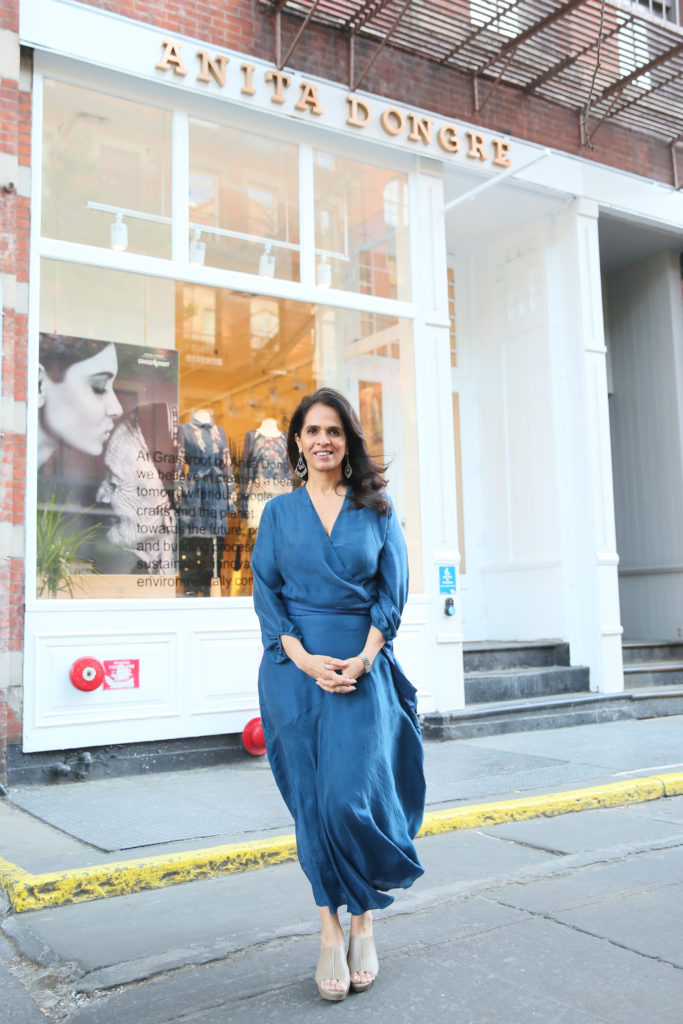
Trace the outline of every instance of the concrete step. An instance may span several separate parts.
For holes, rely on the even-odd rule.
[[[683,686],[683,660],[678,661],[647,661],[639,663],[624,664],[624,684],[626,689],[641,688],[655,688],[661,686]]]
[[[428,740],[464,739],[509,733],[570,727],[612,721],[642,719],[683,714],[683,689],[678,687],[659,688],[653,691],[645,690],[625,691],[619,694],[595,694],[580,692],[554,697],[535,698],[482,705],[444,714],[435,713],[422,716],[423,736]]]
[[[518,668],[547,667],[556,665],[569,667],[569,644],[562,641],[554,640],[545,640],[534,642],[499,641],[481,642],[464,642],[463,647],[464,673],[502,671]]]
[[[650,661],[658,662],[683,661],[683,642],[667,641],[651,641],[625,640],[622,644],[624,665],[638,664]]]
[[[546,667],[525,668],[506,671],[482,671],[471,673],[465,673],[465,705],[515,700],[532,697],[540,697],[566,693],[587,692],[589,688],[589,671],[587,667],[550,665]]]

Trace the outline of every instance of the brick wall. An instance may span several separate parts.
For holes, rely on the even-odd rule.
[[[362,84],[362,90],[390,98],[404,104],[431,110],[446,117],[461,120],[615,167],[671,184],[673,180],[672,159],[667,143],[605,122],[594,137],[594,150],[582,143],[577,112],[525,94],[519,90],[499,85],[482,110],[475,109],[473,86],[470,77],[387,46]],[[191,36],[211,45],[227,47],[274,63],[275,53],[275,22],[268,7],[256,0],[235,0],[228,4],[212,0],[82,0],[86,4],[165,28],[168,32]],[[345,83],[348,79],[348,44],[342,33],[309,24],[289,63],[298,71]],[[283,54],[302,23],[300,18],[283,16]],[[374,44],[358,41],[355,67],[360,70],[374,51]],[[484,83],[481,91],[486,94],[490,84]],[[683,153],[680,172],[683,179]]]
[[[0,783],[6,779],[6,745],[21,738],[21,713],[24,586],[24,549],[27,353],[29,202],[29,175],[30,149],[25,143],[30,137],[30,73],[21,69],[18,29],[18,0],[4,0],[0,12],[0,277],[2,284],[2,389],[0,409]]]

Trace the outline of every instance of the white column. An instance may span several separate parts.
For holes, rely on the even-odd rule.
[[[558,407],[562,490],[567,618],[572,663],[589,665],[591,689],[606,693],[623,691],[623,676],[614,507],[608,403],[606,352],[603,320],[598,235],[598,211],[596,203],[579,199],[558,222],[556,276],[555,347],[555,384]]]
[[[451,385],[443,182],[440,166],[423,161],[419,173],[413,177],[411,203],[414,214],[412,220],[412,269],[417,307],[415,326],[415,362],[419,457],[420,502],[423,543],[423,583],[432,641],[431,677],[429,683],[435,711],[455,710],[464,706],[462,631],[457,577],[459,564],[457,511]],[[440,591],[440,569],[454,569],[456,591],[452,595]],[[453,599],[454,615],[446,615],[446,599]]]

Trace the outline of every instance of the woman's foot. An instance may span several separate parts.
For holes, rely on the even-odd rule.
[[[319,992],[322,998],[333,1001],[343,1000],[349,993],[350,980],[344,944],[344,935],[337,914],[331,914],[328,908],[318,908],[321,920],[321,951],[315,977]]]
[[[355,992],[362,992],[368,990],[372,985],[379,972],[379,968],[373,934],[372,923],[372,913],[369,911],[361,915],[351,917],[351,926],[349,942],[348,961],[350,976],[350,987]]]
[[[316,972],[315,979],[320,994],[323,999],[331,1001],[341,1001],[348,995],[350,984],[350,978],[344,945],[329,947],[322,946]]]

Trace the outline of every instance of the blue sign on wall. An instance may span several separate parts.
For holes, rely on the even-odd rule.
[[[439,590],[440,594],[454,594],[457,592],[456,581],[456,570],[453,564],[448,566],[439,566]]]

